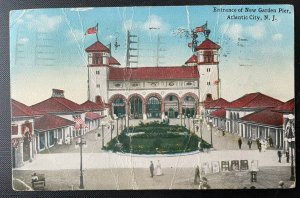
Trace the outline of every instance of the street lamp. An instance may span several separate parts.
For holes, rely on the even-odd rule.
[[[117,130],[116,128],[117,132],[117,138],[119,134],[119,127],[118,123],[119,117],[116,118],[117,122]]]
[[[290,181],[295,181],[294,163],[294,151],[295,135],[294,120],[294,116],[291,114],[289,114],[288,117],[289,120],[286,126],[286,135],[285,133],[288,142],[291,149],[291,174]]]
[[[188,114],[188,121],[189,133],[190,131],[190,114]]]
[[[101,123],[101,127],[102,139],[102,149],[104,146],[104,127],[107,125],[105,123]]]
[[[111,138],[112,141],[112,134],[114,129],[113,126],[115,126],[111,124],[113,124],[113,120],[110,120],[110,126]]]
[[[77,146],[78,147],[79,145],[80,149],[80,183],[79,187],[80,189],[84,189],[83,178],[82,162],[82,149],[83,145],[86,145],[86,142],[84,141],[83,140],[82,134],[80,137],[80,142],[77,141],[75,147]],[[82,129],[82,123],[80,126],[80,129]]]
[[[212,124],[213,126],[212,121],[210,118],[209,123],[210,130],[211,136],[211,147],[213,147],[212,133]]]
[[[202,139],[202,133],[203,119],[201,115],[200,120],[200,129],[201,141]]]

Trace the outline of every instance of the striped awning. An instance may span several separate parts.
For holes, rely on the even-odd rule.
[[[85,123],[81,118],[75,118],[74,120],[75,124],[75,128],[74,126],[75,130],[79,130],[82,125],[82,128],[88,128],[88,127]]]

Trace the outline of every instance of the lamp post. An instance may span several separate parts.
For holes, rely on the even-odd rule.
[[[211,147],[213,147],[213,143],[212,134],[212,120],[210,118],[209,123],[211,136]]]
[[[123,120],[124,116],[123,115],[119,116],[121,117],[121,131],[123,131]]]
[[[200,117],[200,129],[201,141],[202,139],[202,129],[203,123],[203,119],[204,118]]]
[[[295,181],[295,173],[294,168],[295,170],[294,163],[294,147],[295,139],[294,116],[291,114],[289,114],[288,117],[289,120],[286,127],[286,137],[289,144],[289,145],[291,152],[291,174],[290,181]]]
[[[190,131],[190,114],[188,114],[188,121],[189,133]]]
[[[102,138],[102,149],[104,146],[104,126],[105,126],[102,122],[101,126]]]
[[[117,130],[116,128],[117,132],[117,138],[119,134],[119,127],[118,123],[119,117],[116,118],[117,122]]]
[[[79,146],[80,148],[80,183],[79,187],[80,189],[84,189],[83,178],[82,162],[82,149],[83,145],[86,145],[86,143],[87,142],[83,141],[82,134],[80,137],[80,142],[76,142],[76,145],[74,146]],[[80,129],[82,129],[82,123],[80,126]]]
[[[115,126],[111,124],[113,124],[113,120],[110,120],[110,126],[111,138],[112,141],[113,126]]]
[[[182,127],[182,112],[180,115],[180,124]]]

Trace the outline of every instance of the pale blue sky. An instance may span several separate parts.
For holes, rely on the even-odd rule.
[[[84,36],[85,30],[99,22],[99,39],[103,44],[114,43],[116,36],[121,47],[112,50],[113,55],[124,67],[126,50],[126,30],[128,29],[140,37],[139,66],[155,66],[156,41],[158,32],[163,43],[161,48],[165,49],[160,66],[173,66],[182,65],[191,56],[192,52],[186,45],[191,41],[172,34],[178,27],[190,29],[208,22],[208,27],[211,31],[210,39],[221,45],[220,54],[220,76],[222,83],[221,96],[231,101],[247,93],[259,91],[284,101],[294,97],[294,20],[293,7],[286,5],[268,6],[261,5],[257,6],[191,6],[169,7],[146,7],[57,9],[17,10],[10,13],[10,34],[11,76],[12,98],[30,105],[45,99],[51,95],[51,88],[65,89],[65,96],[81,104],[87,97],[87,59],[84,49],[96,40],[95,35]],[[254,9],[265,8],[276,9],[276,13],[248,12],[235,13],[221,12],[213,12],[214,7],[240,9],[250,8]],[[251,20],[227,20],[228,15],[253,15],[263,17],[268,14],[271,19],[275,15],[278,21],[264,20],[259,21]],[[279,8],[289,9],[289,13],[278,13]],[[204,39],[202,35],[198,38],[200,42]],[[149,27],[160,28],[157,30],[149,29]],[[244,38],[248,41],[238,41]]]

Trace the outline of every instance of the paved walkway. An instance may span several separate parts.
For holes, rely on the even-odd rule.
[[[188,155],[134,155],[108,152],[96,153],[83,153],[83,168],[86,169],[113,168],[148,168],[151,160],[156,163],[158,159],[163,167],[173,168],[188,167],[194,167],[203,162],[234,160],[254,160],[258,160],[259,166],[290,166],[290,163],[285,163],[284,158],[282,163],[278,163],[277,152],[270,150],[260,153],[255,150],[226,150],[224,151],[211,151],[207,153],[195,153]],[[36,155],[36,159],[20,168],[15,169],[18,170],[57,170],[78,169],[79,167],[80,157],[79,153],[71,153],[41,154]]]
[[[194,184],[194,168],[170,168],[163,168],[163,176],[158,176],[150,177],[149,169],[142,168],[126,169],[90,169],[84,171],[84,186],[86,190],[116,190],[125,189],[129,190],[148,189],[199,189],[199,185]],[[245,187],[255,186],[257,188],[278,188],[278,182],[283,180],[287,189],[292,183],[289,179],[290,174],[289,167],[262,167],[258,173],[257,178],[257,182],[250,182],[250,176],[248,172],[233,172],[209,174],[205,175],[212,189],[241,189]],[[46,175],[46,186],[45,190],[78,190],[79,184],[79,170],[50,170],[45,171],[35,171]],[[28,185],[30,185],[32,171],[26,171],[14,170],[13,175],[21,180]],[[19,184],[14,187],[17,190],[25,190]]]

